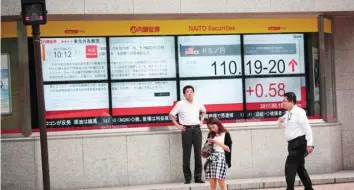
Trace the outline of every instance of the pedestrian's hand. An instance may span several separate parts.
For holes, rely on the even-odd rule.
[[[278,122],[283,123],[284,123],[285,119],[285,117],[279,117]]]
[[[212,139],[209,139],[209,143],[211,143],[219,145],[222,143],[220,141]]]
[[[178,127],[182,133],[183,132],[185,131],[185,127],[182,125],[181,125]]]
[[[215,140],[210,138],[209,140],[208,138],[208,143],[212,143],[211,144],[215,143]]]
[[[313,150],[313,147],[311,146],[307,146],[307,150],[308,154],[311,154]]]

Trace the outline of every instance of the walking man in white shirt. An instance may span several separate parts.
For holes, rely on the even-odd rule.
[[[296,105],[296,97],[295,93],[291,92],[287,92],[284,96],[283,101],[283,106],[286,111],[285,115],[279,118],[278,123],[279,127],[285,127],[285,137],[288,142],[288,154],[285,165],[285,173],[287,185],[287,190],[294,190],[294,186],[296,174],[297,173],[301,180],[306,190],[313,190],[311,180],[305,167],[305,156],[313,151],[313,139],[312,130],[309,123],[305,110],[304,110]]]
[[[205,183],[202,180],[202,162],[201,158],[202,138],[202,133],[200,127],[203,123],[206,111],[206,109],[203,105],[199,104],[194,101],[194,89],[191,85],[186,85],[183,89],[184,96],[186,100],[182,100],[178,102],[169,114],[171,119],[174,124],[182,133],[183,162],[183,171],[185,179],[185,184],[191,183],[192,176],[191,174],[190,165],[191,149],[193,144],[194,149],[195,163],[194,178],[196,183]],[[178,114],[179,123],[177,122],[175,116]],[[201,120],[199,118],[201,114]]]

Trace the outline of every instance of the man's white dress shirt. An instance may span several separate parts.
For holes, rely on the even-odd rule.
[[[305,110],[295,105],[291,110],[286,112],[283,117],[285,118],[284,124],[285,128],[284,132],[286,140],[289,141],[294,139],[300,136],[306,135],[307,145],[308,146],[313,146],[313,137],[312,130],[307,117]]]
[[[177,103],[171,111],[170,113],[175,116],[178,114],[178,116],[180,124],[185,125],[198,125],[201,123],[200,118],[200,112],[206,112],[206,108],[201,104],[199,104],[195,101],[192,103],[186,100],[180,100],[182,101],[178,101]]]

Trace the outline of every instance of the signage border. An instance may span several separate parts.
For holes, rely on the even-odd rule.
[[[108,36],[140,36],[181,35],[216,34],[235,34],[258,33],[283,33],[306,32],[318,32],[317,16],[312,18],[278,18],[248,19],[201,19],[179,20],[140,20],[96,21],[86,22],[88,21],[52,21],[43,27],[42,32],[42,36],[95,36],[99,35]],[[28,27],[28,33],[30,30]]]
[[[222,19],[188,19],[178,20],[176,19],[164,20],[103,20],[87,21],[83,20],[73,21],[51,21],[44,25],[41,32],[43,37],[49,37],[54,36],[58,37],[91,36],[144,36],[148,35],[152,36],[169,35],[187,35],[210,34],[223,34],[270,33],[319,32],[318,19],[317,17],[310,17],[306,18],[254,18]],[[16,38],[18,34],[17,29],[17,25],[19,21],[12,21],[8,22],[1,22],[1,38]],[[324,33],[332,33],[332,23],[330,19],[325,19],[324,26]],[[210,26],[224,31],[193,31],[199,29],[204,30],[202,26]],[[30,36],[31,32],[31,28],[27,26],[27,35]],[[191,31],[188,31],[190,25],[192,26]],[[147,33],[143,31],[147,29]]]

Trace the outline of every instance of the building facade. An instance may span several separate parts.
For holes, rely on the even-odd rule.
[[[216,116],[222,120],[231,133],[233,141],[232,167],[228,179],[276,176],[284,175],[284,164],[287,151],[282,129],[276,128],[276,119],[284,112],[279,108],[283,91],[295,91],[299,100],[298,104],[307,111],[313,129],[315,149],[312,155],[307,158],[307,168],[311,174],[331,173],[346,169],[354,169],[354,148],[353,103],[351,99],[354,93],[354,49],[354,3],[350,0],[325,1],[279,0],[252,0],[248,1],[230,0],[215,1],[183,0],[166,0],[162,1],[126,0],[102,1],[81,0],[47,1],[49,20],[41,29],[41,44],[46,122],[48,129],[48,143],[51,187],[59,189],[120,186],[183,181],[181,139],[179,133],[166,116],[176,101],[182,99],[181,89],[188,83],[196,87],[196,98],[207,106],[208,116]],[[1,159],[2,189],[42,189],[42,174],[38,119],[38,99],[35,70],[33,40],[30,28],[24,27],[20,20],[20,1],[2,0],[1,13],[1,62],[2,76]],[[203,125],[203,138],[206,138],[207,128]]]

